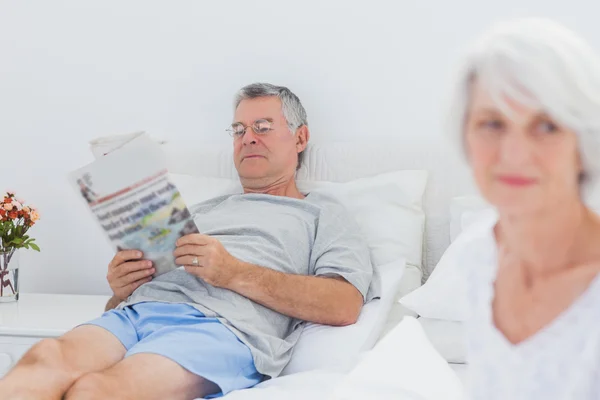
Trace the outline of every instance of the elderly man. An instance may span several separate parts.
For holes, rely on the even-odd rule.
[[[177,264],[184,267],[150,279],[154,269],[139,251],[120,251],[109,264],[108,279],[114,295],[102,317],[74,329],[59,339],[47,339],[34,346],[0,384],[0,395],[7,399],[190,399],[207,396],[216,397],[237,389],[251,387],[266,378],[278,376],[290,358],[305,321],[341,326],[355,323],[364,302],[376,295],[377,289],[369,291],[372,273],[368,249],[352,216],[333,200],[317,193],[301,193],[295,184],[295,175],[310,136],[305,111],[298,98],[289,89],[268,84],[252,84],[241,89],[236,97],[234,122],[229,129],[233,139],[235,165],[245,194],[224,196],[209,200],[191,208],[200,233],[179,238],[174,254]]]

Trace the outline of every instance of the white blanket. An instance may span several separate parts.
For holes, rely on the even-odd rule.
[[[364,355],[354,368],[348,372],[348,367],[330,371],[316,370],[282,377],[264,382],[251,389],[234,392],[225,397],[228,400],[248,400],[303,399],[356,400],[376,399],[385,400],[389,399],[400,400],[463,400],[462,385],[457,375],[436,351],[428,340],[420,324],[413,317],[407,317],[395,328],[372,350]]]

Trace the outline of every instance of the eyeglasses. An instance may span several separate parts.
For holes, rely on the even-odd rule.
[[[245,133],[248,128],[252,128],[253,132],[258,135],[265,135],[272,130],[273,121],[269,119],[261,119],[254,121],[252,125],[246,126],[239,122],[235,123],[225,130],[235,139],[240,139]]]

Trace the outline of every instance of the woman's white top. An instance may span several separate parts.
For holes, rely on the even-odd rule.
[[[585,292],[553,321],[528,339],[515,345],[508,341],[495,326],[492,315],[493,285],[497,270],[497,250],[493,229],[497,221],[497,215],[477,224],[473,229],[482,229],[467,256],[463,258],[468,269],[468,294],[471,313],[467,323],[467,338],[470,400],[538,400],[577,400],[600,399],[600,273],[591,283]]]

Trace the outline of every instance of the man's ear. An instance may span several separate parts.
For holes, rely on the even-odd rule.
[[[305,125],[303,125],[297,129],[296,134],[296,144],[297,152],[299,153],[305,150],[306,147],[310,138],[310,133],[308,127]]]

